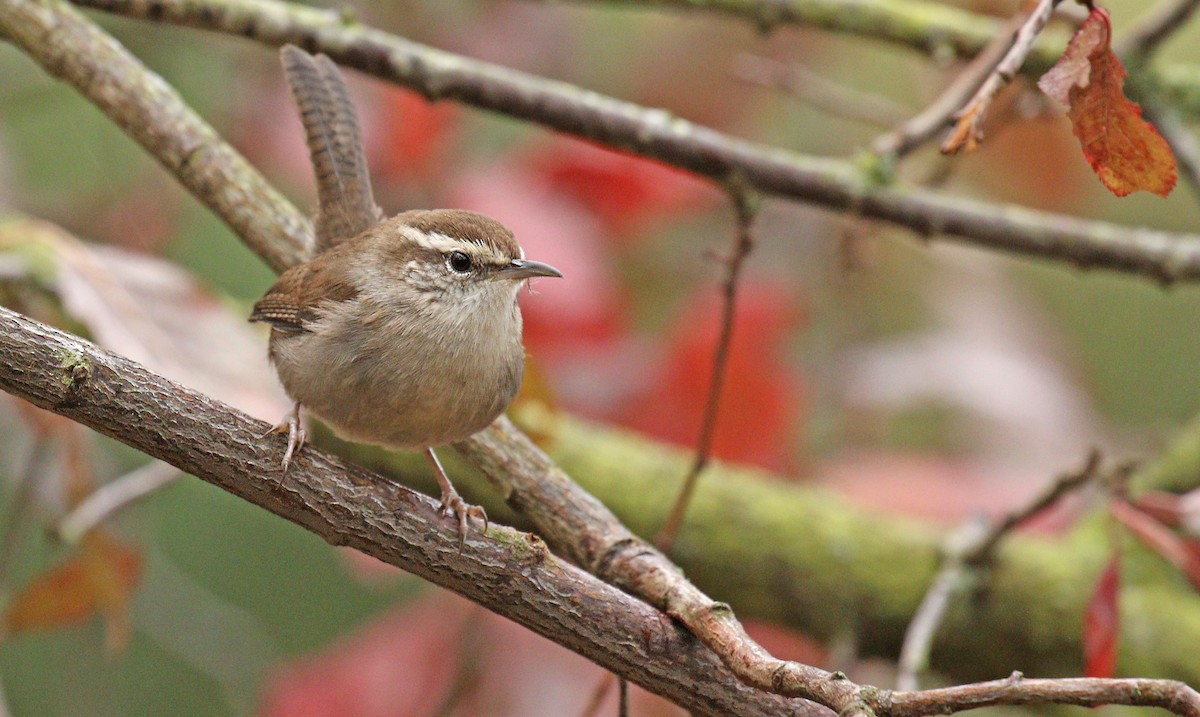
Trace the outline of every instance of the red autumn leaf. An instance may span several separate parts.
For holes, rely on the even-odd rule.
[[[1039,87],[1050,97],[1067,106],[1075,135],[1080,141],[1085,157],[1104,185],[1119,197],[1141,190],[1149,191],[1164,197],[1173,189],[1177,178],[1176,160],[1169,146],[1156,129],[1142,118],[1141,107],[1124,96],[1123,85],[1127,72],[1111,48],[1111,25],[1107,11],[1095,7],[1072,39],[1058,63],[1039,80]]]
[[[56,566],[40,574],[14,595],[3,614],[3,628],[6,635],[55,629],[83,622],[94,614],[103,615],[107,621],[109,645],[115,648],[122,646],[127,638],[128,629],[126,612],[130,597],[140,578],[142,566],[140,551],[118,542],[101,531],[94,531],[85,537],[78,553]]]
[[[1196,589],[1200,591],[1200,541],[1188,538],[1172,530],[1166,525],[1150,515],[1124,502],[1116,502],[1111,507],[1112,514],[1125,525],[1136,538],[1146,546],[1160,555],[1182,572]]]
[[[1113,676],[1115,672],[1120,625],[1119,608],[1120,568],[1119,554],[1114,554],[1101,573],[1086,608],[1083,633],[1084,676],[1107,678]]]
[[[779,468],[788,465],[789,441],[802,415],[803,388],[780,355],[789,333],[803,322],[803,311],[787,288],[760,282],[746,284],[739,293],[712,448],[715,458]],[[628,403],[621,422],[646,434],[687,446],[695,444],[704,418],[713,364],[713,354],[721,325],[721,302],[712,287],[702,290],[705,295],[687,302],[682,315],[675,320],[664,360],[654,371],[647,392]]]

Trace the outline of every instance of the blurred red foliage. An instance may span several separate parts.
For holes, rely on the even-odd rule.
[[[369,165],[376,176],[398,181],[423,181],[442,173],[445,154],[453,139],[460,111],[459,106],[446,102],[434,103],[409,90],[387,85],[364,110],[364,133]]]
[[[1083,627],[1084,675],[1088,677],[1107,678],[1113,677],[1116,671],[1117,649],[1120,630],[1119,596],[1120,586],[1120,554],[1115,552],[1102,571],[1086,608]]]
[[[523,162],[558,191],[570,196],[592,212],[605,226],[615,240],[625,243],[641,236],[651,221],[690,209],[695,210],[712,204],[720,195],[699,179],[662,164],[573,139],[559,138],[539,146],[528,153]]]
[[[588,661],[521,627],[443,591],[435,590],[386,614],[321,653],[282,668],[266,682],[258,713],[264,717],[425,717],[433,714],[467,717],[530,717],[580,714],[605,672]],[[630,689],[633,713],[645,717],[679,717],[685,713],[677,707],[635,687]],[[614,714],[615,690],[610,690],[599,714]]]
[[[781,469],[789,466],[790,440],[803,414],[804,385],[781,355],[786,338],[806,320],[790,292],[783,287],[761,283],[746,283],[739,292],[725,380],[720,401],[713,444],[713,457]],[[721,304],[714,287],[707,287],[685,304],[682,313],[674,320],[666,344],[666,353],[658,366],[652,368],[649,390],[628,403],[621,416],[622,422],[649,435],[685,445],[694,445],[702,423],[712,374],[713,356],[720,328]]]

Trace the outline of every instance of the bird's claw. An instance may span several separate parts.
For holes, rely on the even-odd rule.
[[[459,542],[460,549],[464,547],[469,528],[468,521],[471,516],[483,521],[485,533],[489,526],[488,518],[483,507],[466,503],[455,491],[442,494],[439,512],[450,516],[458,522]]]
[[[281,462],[282,474],[281,479],[286,476],[292,460],[305,445],[307,438],[307,433],[300,421],[299,410],[299,404],[279,423],[263,434],[260,438],[264,438],[276,434],[288,434],[288,444]]]

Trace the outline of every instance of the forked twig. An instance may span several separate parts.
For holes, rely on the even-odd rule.
[[[878,154],[902,156],[929,140],[952,122],[953,116],[967,101],[994,69],[1008,50],[1014,34],[1024,21],[1018,15],[1010,19],[1009,24],[988,43],[957,75],[941,94],[922,111],[894,129],[876,138],[871,144],[872,150]]]
[[[1062,0],[1038,0],[1037,4],[1030,12],[1013,35],[1008,50],[965,106],[953,116],[957,121],[953,130],[941,146],[941,151],[946,154],[953,154],[962,150],[973,151],[983,139],[982,122],[988,108],[998,92],[1016,76],[1039,34],[1049,20],[1054,8]]]
[[[933,640],[951,602],[963,589],[968,573],[979,568],[991,560],[995,550],[1003,538],[1021,524],[1057,503],[1065,495],[1089,483],[1098,475],[1101,462],[1100,453],[1093,448],[1080,470],[1060,476],[1028,503],[988,525],[974,519],[950,536],[943,551],[943,562],[910,623],[902,645],[898,666],[897,687],[901,690],[917,690],[919,686],[918,675],[927,665]]]

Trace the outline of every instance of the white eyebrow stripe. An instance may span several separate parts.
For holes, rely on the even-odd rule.
[[[472,243],[460,239],[456,239],[445,234],[434,232],[429,233],[413,230],[412,233],[413,238],[420,247],[440,253],[448,253],[457,250],[462,250],[464,246]]]

